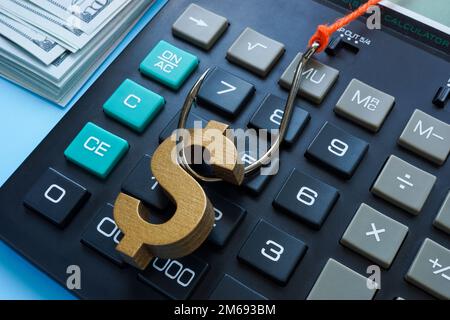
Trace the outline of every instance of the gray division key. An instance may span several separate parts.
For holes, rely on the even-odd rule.
[[[227,53],[227,59],[231,62],[235,63],[245,68],[262,77],[264,77],[268,74],[275,64],[283,54],[285,50],[285,48],[283,44],[261,34],[250,28],[246,28],[229,49]]]
[[[434,222],[434,225],[438,228],[444,231],[449,234],[450,234],[450,190],[449,192],[441,207],[437,216]]]
[[[333,68],[323,64],[317,60],[311,59],[306,66],[303,72],[302,79],[300,86],[299,95],[304,97],[317,104],[321,103],[336,81],[339,75],[339,71]],[[295,58],[281,76],[279,82],[282,87],[289,90],[292,84],[296,68],[303,53],[298,53]]]
[[[346,246],[385,268],[390,267],[408,232],[408,228],[404,225],[392,219],[363,203],[359,208],[344,234],[340,242]]]
[[[439,120],[425,113],[420,110],[416,109],[413,114],[400,137],[398,143],[405,148],[410,150],[419,155],[439,165],[443,165],[447,158],[450,152],[450,125]]]
[[[191,4],[177,20],[172,27],[172,31],[174,35],[187,41],[205,50],[209,50],[226,30],[228,28],[229,24],[227,19],[203,8],[195,4]]]
[[[417,255],[406,276],[407,281],[419,287],[435,297],[442,299],[450,299],[450,250],[427,238],[422,245]]]
[[[427,199],[436,181],[436,177],[420,169],[393,155],[391,155],[388,159],[372,187],[371,192],[389,202],[415,215],[419,214]]]
[[[309,300],[370,300],[375,296],[377,284],[368,279],[356,272],[333,259],[329,259],[313,287],[307,298]]]
[[[364,83],[356,79],[353,79],[348,86],[336,105],[334,111],[338,114],[373,132],[377,132],[380,128],[394,105],[395,98]]]

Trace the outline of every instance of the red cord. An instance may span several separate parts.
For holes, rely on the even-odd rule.
[[[346,16],[339,19],[331,25],[319,25],[315,33],[309,41],[309,47],[316,41],[320,45],[316,52],[321,52],[326,49],[330,40],[330,36],[336,31],[342,27],[343,27],[365,14],[369,7],[373,6],[378,4],[381,0],[369,0],[368,2],[361,6],[357,9]]]

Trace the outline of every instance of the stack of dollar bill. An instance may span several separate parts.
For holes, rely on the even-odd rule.
[[[83,85],[86,81],[149,7],[153,1],[149,0],[0,0],[0,75],[24,87],[37,94],[62,106],[66,105]]]

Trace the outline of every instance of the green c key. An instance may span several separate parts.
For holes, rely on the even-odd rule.
[[[126,79],[106,102],[103,107],[105,113],[118,121],[123,123],[138,132],[143,132],[147,126],[157,115],[165,103],[164,98],[140,85],[128,79]]]

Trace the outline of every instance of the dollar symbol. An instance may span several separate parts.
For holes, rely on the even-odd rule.
[[[176,211],[170,220],[162,224],[152,224],[146,219],[151,214],[147,207],[138,199],[123,193],[118,194],[114,207],[114,218],[124,236],[116,248],[122,255],[127,262],[141,269],[145,269],[154,256],[164,258],[178,258],[189,254],[199,247],[206,239],[213,227],[214,221],[214,212],[213,207],[200,184],[175,161],[173,152],[177,147],[174,135],[164,141],[157,149],[152,157],[151,166],[154,176],[176,207]],[[184,147],[195,146],[202,147],[209,151],[211,165],[216,175],[231,183],[241,184],[244,176],[244,168],[242,163],[238,163],[238,154],[233,142],[224,135],[227,125],[214,121],[210,121],[205,129],[189,131],[191,139]]]

